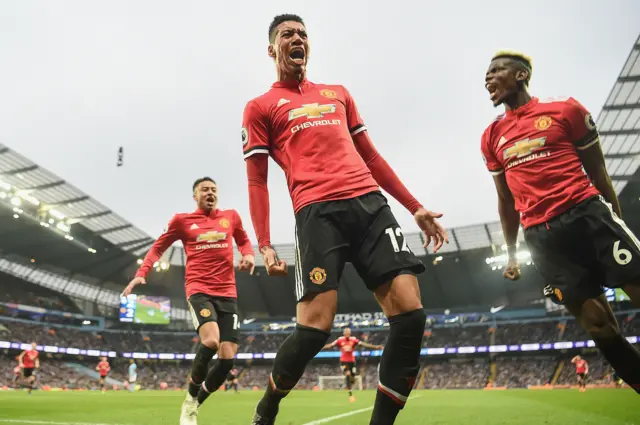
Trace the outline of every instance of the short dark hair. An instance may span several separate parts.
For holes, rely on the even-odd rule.
[[[297,22],[305,26],[303,19],[299,16],[294,14],[282,14],[274,17],[269,27],[269,40],[272,44],[275,39],[276,32],[276,28],[282,23],[288,21],[292,21]]]
[[[213,183],[214,184],[218,184],[212,178],[208,177],[204,177],[197,179],[193,184],[192,191],[196,191],[195,190],[199,184],[205,181],[208,181]]]

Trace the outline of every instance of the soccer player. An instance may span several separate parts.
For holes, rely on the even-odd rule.
[[[187,258],[185,290],[194,326],[201,340],[193,364],[188,392],[182,406],[181,425],[196,425],[198,408],[208,396],[220,387],[233,366],[238,347],[239,320],[233,258],[234,260],[233,239],[243,257],[238,266],[238,271],[249,271],[252,275],[255,265],[254,252],[238,213],[234,209],[222,210],[217,208],[218,189],[214,180],[206,176],[195,181],[192,188],[193,197],[197,204],[197,210],[192,213],[176,214],[169,223],[168,228],[157,240],[147,254],[135,277],[123,292],[125,296],[131,293],[135,286],[146,283],[146,276],[167,249],[177,240],[182,240]],[[219,357],[215,366],[208,372],[208,364],[217,351]]]
[[[101,391],[105,394],[105,381],[109,371],[111,370],[109,364],[107,360],[107,357],[102,357],[101,360],[96,367],[96,371],[99,371]]]
[[[239,388],[238,376],[239,374],[238,370],[234,367],[229,373],[226,379],[225,385],[225,389],[228,390],[232,388],[233,388],[236,393],[238,392]]]
[[[586,392],[586,379],[588,375],[589,369],[588,363],[581,356],[577,355],[570,361],[575,365],[576,369],[576,373],[579,387],[580,387],[580,392]]]
[[[23,376],[27,383],[28,394],[31,395],[33,388],[35,384],[36,376],[36,370],[40,368],[39,355],[37,348],[37,344],[34,342],[32,342],[30,350],[26,350],[21,353],[18,359],[20,368],[22,368]]]
[[[374,345],[366,343],[351,335],[351,329],[346,327],[343,331],[343,335],[331,343],[325,345],[323,349],[333,348],[337,346],[340,350],[340,362],[341,368],[345,377],[345,387],[347,388],[349,395],[349,401],[354,403],[355,399],[352,392],[352,387],[355,382],[355,378],[358,374],[355,358],[354,351],[356,347],[360,346],[371,349],[382,349],[385,347],[381,345]]]
[[[485,85],[494,106],[504,105],[505,113],[497,117],[482,134],[481,147],[485,163],[493,176],[498,196],[498,207],[509,258],[503,277],[516,281],[521,274],[516,249],[520,221],[524,228],[524,236],[536,267],[545,280],[544,294],[556,303],[563,304],[589,334],[608,362],[631,387],[640,393],[640,354],[622,335],[614,315],[603,293],[603,287],[622,288],[636,305],[640,305],[640,242],[623,221],[618,200],[606,168],[595,123],[587,110],[573,98],[542,100],[531,96],[527,90],[533,69],[530,58],[520,53],[499,52],[492,59],[485,77]]]
[[[128,368],[128,377],[129,391],[131,392],[135,392],[135,388],[137,379],[137,364],[136,364],[134,359],[130,359],[130,364]]]
[[[411,212],[426,236],[426,246],[433,238],[436,251],[448,237],[437,220],[441,215],[426,210],[408,191],[392,169],[373,146],[352,97],[343,86],[316,84],[306,80],[306,69],[309,52],[308,34],[302,19],[296,15],[279,15],[270,24],[268,54],[275,64],[278,79],[268,92],[248,102],[244,110],[242,140],[249,187],[250,212],[267,273],[274,277],[288,274],[287,264],[278,258],[270,242],[269,201],[267,182],[269,154],[285,172],[296,218],[296,237],[295,292],[298,303],[296,328],[279,349],[265,394],[257,406],[253,424],[273,424],[281,401],[295,386],[310,361],[324,346],[329,336],[337,306],[337,289],[346,261],[351,262],[377,299],[390,322],[389,342],[383,356],[378,389],[371,424],[391,424],[406,402],[419,369],[419,354],[426,317],[422,307],[417,277],[425,268],[408,247],[402,231],[380,190],[380,186]]]

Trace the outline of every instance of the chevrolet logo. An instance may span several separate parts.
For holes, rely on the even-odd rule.
[[[226,233],[223,233],[215,231],[210,231],[205,233],[198,235],[196,241],[199,242],[215,242],[226,239]]]
[[[300,117],[315,118],[319,118],[323,117],[326,113],[335,113],[336,109],[335,104],[319,105],[317,102],[312,104],[306,104],[299,108],[294,109],[289,112],[289,121],[293,120]]]
[[[540,148],[544,146],[546,142],[546,137],[541,137],[532,140],[526,139],[517,142],[512,146],[504,150],[504,160],[509,159],[514,157],[521,158],[530,155],[535,150]]]

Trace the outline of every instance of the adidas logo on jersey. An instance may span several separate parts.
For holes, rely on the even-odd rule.
[[[199,226],[195,223],[191,225],[190,230],[200,229],[199,228]]]
[[[291,101],[283,98],[282,98],[278,101],[277,106],[278,107],[279,107],[290,102]]]

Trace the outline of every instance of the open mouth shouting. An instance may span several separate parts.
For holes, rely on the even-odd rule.
[[[304,48],[300,46],[295,46],[297,47],[292,47],[289,53],[289,58],[294,64],[299,66],[304,65],[306,56]]]

